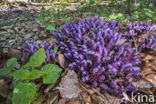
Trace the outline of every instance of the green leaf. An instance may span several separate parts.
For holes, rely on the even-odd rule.
[[[44,48],[41,48],[31,56],[28,63],[29,63],[29,65],[33,67],[37,67],[41,65],[42,65],[42,64],[44,61],[45,57],[46,57]]]
[[[42,71],[35,69],[33,69],[29,74],[28,79],[31,80],[39,78],[44,74]]]
[[[61,73],[62,69],[58,66],[54,64],[47,64],[49,65],[45,65],[41,70],[43,72],[44,72],[43,78],[43,82],[44,84],[48,84],[55,83],[58,79]]]
[[[13,103],[14,104],[30,104],[36,95],[36,87],[34,83],[22,82],[21,82],[17,84],[14,89],[13,92],[11,100]]]
[[[24,80],[28,79],[29,74],[29,70],[23,69],[19,70],[16,70],[16,71],[9,74],[11,76],[16,78],[20,80]]]
[[[13,68],[14,70],[14,66],[15,67],[17,63],[17,59],[16,58],[12,58],[10,59],[6,62],[6,66],[4,68],[0,69],[0,75],[5,75],[9,73]]]
[[[5,68],[0,69],[0,76],[8,74],[11,70],[9,68],[3,67]]]
[[[52,33],[55,29],[56,31],[55,26],[49,25],[45,28],[48,30]]]
[[[17,62],[17,59],[16,58],[12,58],[8,60],[6,64],[6,67],[12,69],[16,66]]]

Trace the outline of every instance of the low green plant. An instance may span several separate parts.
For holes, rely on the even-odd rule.
[[[13,103],[14,104],[29,104],[35,100],[39,95],[39,94],[37,91],[35,83],[34,84],[33,80],[42,78],[43,85],[44,84],[48,84],[55,83],[58,79],[60,76],[62,69],[58,66],[54,64],[49,64],[42,66],[41,70],[37,69],[40,65],[41,66],[44,61],[45,57],[46,57],[44,48],[41,48],[33,54],[29,59],[28,63],[21,68],[22,69],[16,70],[15,67],[17,63],[17,59],[16,58],[12,58],[7,61],[5,66],[0,70],[0,75],[7,75],[11,76],[16,79],[17,79],[15,83],[15,87],[11,95],[11,100]]]
[[[32,18],[33,16],[31,12],[29,11],[23,11],[22,13],[22,17],[25,18]]]
[[[132,13],[130,20],[134,21],[138,20],[143,21],[149,21],[156,20],[156,11],[151,9],[144,8],[142,9],[138,8],[138,10],[136,10],[136,11]]]

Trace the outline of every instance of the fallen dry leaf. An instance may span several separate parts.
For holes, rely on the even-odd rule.
[[[87,92],[83,91],[81,95],[83,96],[80,97],[81,101],[82,104],[92,104],[91,99],[90,93],[89,95]],[[81,97],[82,97],[83,98],[81,98]]]
[[[88,87],[84,85],[81,80],[79,80],[79,84],[82,90],[87,92],[91,95],[95,93],[95,91],[90,88],[86,88]]]
[[[7,97],[9,91],[9,87],[7,82],[3,79],[0,79],[0,95],[4,97]]]
[[[62,68],[65,68],[65,58],[63,54],[59,53],[58,54],[57,59],[56,59],[58,63],[59,63]]]
[[[103,99],[102,97],[95,94],[94,94],[90,96],[92,97],[91,98],[92,104],[108,104],[107,100],[105,99],[107,98]],[[89,102],[88,104],[90,104]]]
[[[106,92],[104,94],[106,97],[108,102],[104,104],[120,104],[124,101],[123,100],[116,97],[112,96]]]
[[[132,83],[135,87],[143,89],[148,89],[153,87],[152,83],[144,79],[140,79],[142,80],[133,81]]]
[[[17,49],[9,48],[8,49],[8,55],[7,53],[8,57],[16,57],[19,61],[21,57],[21,51]]]
[[[64,99],[60,99],[58,104],[66,104],[66,103],[68,99],[66,98],[62,98]]]
[[[72,70],[68,70],[67,75],[66,75],[62,78],[60,83],[60,87],[57,87],[57,89],[59,89],[61,96],[65,98],[69,98],[69,99],[78,97],[80,92],[81,92],[81,89],[79,88],[77,74]]]
[[[79,100],[78,99],[74,99],[72,100],[71,100],[65,104],[81,104]]]
[[[46,96],[42,95],[40,96],[39,97],[35,102],[34,100],[33,104],[43,104],[44,99],[45,101],[45,97]]]
[[[140,38],[139,37],[139,42],[152,35],[156,34],[156,32],[155,31],[151,31],[149,32],[145,33],[147,34],[142,34]]]
[[[149,64],[151,60],[156,60],[156,57],[149,55],[148,55],[142,60],[145,61],[146,64]]]
[[[91,88],[90,88],[85,85],[79,80],[79,83],[81,88],[83,92],[82,93],[83,98],[85,102],[85,104],[106,104],[107,102],[107,100],[105,96],[102,96],[104,95],[100,93],[98,87],[97,89]]]
[[[57,99],[58,101],[59,92],[57,91],[54,92],[54,91],[50,92],[49,91],[49,95],[46,101],[46,104],[53,104]]]
[[[156,89],[156,73],[154,74],[150,74],[145,77],[145,79],[152,83],[152,84]]]

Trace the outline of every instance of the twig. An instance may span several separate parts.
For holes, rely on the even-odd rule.
[[[85,104],[82,94],[80,92],[79,96],[80,94],[80,98],[81,104]]]

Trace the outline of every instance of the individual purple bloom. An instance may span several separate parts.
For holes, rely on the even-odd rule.
[[[103,82],[105,80],[105,76],[104,75],[100,75],[98,79],[99,82]]]
[[[103,83],[101,83],[100,86],[101,89],[108,90],[109,89],[107,85]]]
[[[98,68],[94,68],[92,69],[92,73],[94,76],[97,72],[98,73],[99,68],[98,70]]]
[[[104,57],[106,57],[108,53],[107,49],[104,47],[103,48]]]
[[[89,79],[89,75],[85,75],[87,76],[82,77],[82,81],[84,82],[88,82],[90,78]]]
[[[87,73],[88,72],[84,71],[83,70],[82,75],[86,75]]]
[[[98,85],[97,81],[93,81],[93,86],[95,89]]]
[[[104,67],[100,67],[98,70],[98,73],[103,74],[101,73],[105,72],[106,69]]]

